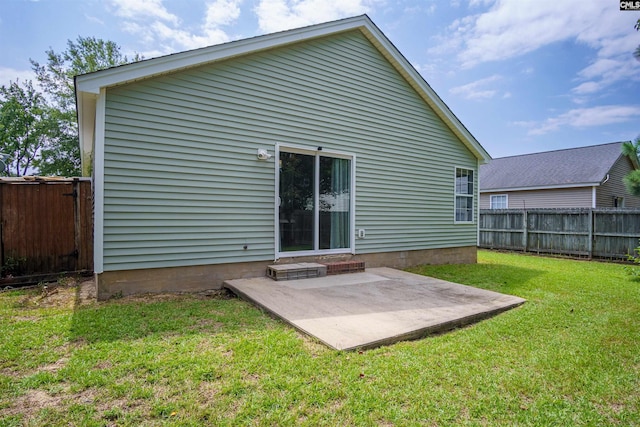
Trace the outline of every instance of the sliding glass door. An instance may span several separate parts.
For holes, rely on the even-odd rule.
[[[315,153],[281,151],[279,158],[279,238],[280,252],[302,252],[337,251],[350,248],[352,231],[351,220],[351,187],[352,159]]]
[[[280,173],[279,194],[280,202],[279,211],[280,233],[280,252],[314,250],[315,232],[314,222],[315,200],[314,194],[315,182],[315,161],[314,156],[295,153],[280,152]]]

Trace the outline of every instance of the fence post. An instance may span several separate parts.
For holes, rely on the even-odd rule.
[[[80,182],[78,178],[74,178],[73,181],[72,188],[74,212],[74,234],[75,256],[75,264],[74,269],[79,271],[79,266],[80,256],[84,249],[82,245],[81,232],[81,224],[82,220],[80,208],[80,194],[81,196]]]
[[[523,252],[527,252],[528,248],[528,214],[526,209],[524,209],[523,212]]]
[[[588,235],[588,258],[592,260],[593,254],[593,243],[594,229],[594,208],[590,208],[589,210]]]

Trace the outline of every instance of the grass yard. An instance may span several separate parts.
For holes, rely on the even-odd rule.
[[[338,352],[324,347],[242,301],[231,297],[175,296],[126,298],[100,303],[86,301],[79,286],[40,289],[0,292],[0,426],[225,425],[362,425],[493,426],[497,425],[566,426],[640,426],[640,283],[629,280],[620,265],[480,251],[478,265],[454,266],[425,266],[411,271],[526,298],[527,304],[480,323],[442,335],[363,352]]]

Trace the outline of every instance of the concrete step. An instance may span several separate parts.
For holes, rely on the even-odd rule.
[[[271,265],[267,267],[267,276],[272,279],[277,281],[282,280],[292,280],[308,278],[322,277],[327,275],[327,268],[325,265],[316,263],[296,263],[292,264]]]
[[[268,266],[267,271],[267,276],[272,279],[277,281],[284,280],[294,280],[298,279],[322,277],[329,275],[343,274],[361,272],[365,272],[365,265],[364,261],[338,261],[340,262],[318,263],[300,263],[273,265]]]

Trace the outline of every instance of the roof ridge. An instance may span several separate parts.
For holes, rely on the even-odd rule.
[[[498,160],[518,157],[522,157],[536,155],[551,153],[557,152],[574,150],[578,150],[597,147],[608,145],[619,144],[626,142],[631,142],[629,141],[616,141],[618,142],[613,142],[576,147],[556,149],[554,150],[542,151],[508,156],[493,158],[493,160]]]

